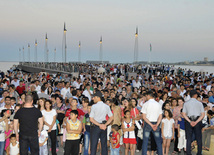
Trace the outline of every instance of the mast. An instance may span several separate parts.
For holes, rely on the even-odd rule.
[[[62,62],[65,62],[66,64],[67,56],[67,50],[66,37],[66,33],[67,31],[65,22],[64,23],[63,37],[62,48]]]
[[[35,40],[35,50],[34,57],[34,61],[37,62],[37,40]]]
[[[30,44],[28,42],[28,62],[30,62]]]
[[[24,45],[23,47],[23,62],[25,62],[25,58],[24,51]]]
[[[78,61],[81,62],[81,42],[79,40],[79,48],[78,57]]]
[[[45,49],[44,53],[45,57],[44,58],[44,62],[48,62],[48,39],[47,34],[46,32],[45,41]]]
[[[136,27],[135,40],[134,53],[134,62],[135,64],[138,60],[138,27]]]
[[[102,44],[103,40],[102,42],[102,37],[101,35],[100,42],[100,49],[99,56],[99,60],[102,64],[103,58],[103,53],[102,48]]]

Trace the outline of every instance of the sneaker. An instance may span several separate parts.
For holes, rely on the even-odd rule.
[[[51,148],[48,150],[51,151]]]
[[[57,148],[56,151],[57,152],[60,150]]]
[[[140,150],[136,150],[137,153],[141,151]]]

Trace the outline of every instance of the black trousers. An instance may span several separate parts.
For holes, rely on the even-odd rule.
[[[64,155],[78,155],[79,153],[79,139],[77,140],[66,140],[64,150],[64,152],[65,150]]]
[[[56,155],[56,130],[50,130],[52,131],[48,133],[48,135],[51,141],[51,149],[52,155]]]
[[[178,129],[175,128],[175,135],[174,139],[175,137],[174,147],[174,151],[178,152],[179,151],[178,148]]]
[[[191,149],[192,137],[193,133],[195,134],[195,138],[197,142],[198,150],[197,155],[202,155],[202,122],[199,122],[196,126],[192,127],[189,122],[186,121],[185,124],[185,128],[187,143],[187,147],[186,145],[187,151],[187,155],[191,155]]]
[[[39,148],[38,135],[37,137],[33,137],[21,135],[20,134],[19,139],[20,151],[20,155],[27,155],[28,153],[29,148],[30,146],[30,151],[32,155],[39,155]]]

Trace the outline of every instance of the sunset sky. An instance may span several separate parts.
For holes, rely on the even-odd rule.
[[[35,52],[34,43],[36,38],[38,41],[38,61],[44,61],[45,34],[48,33],[48,48],[50,52],[49,61],[53,61],[54,49],[57,48],[57,61],[62,61],[62,50],[63,26],[65,21],[67,30],[68,61],[78,61],[78,44],[81,40],[82,61],[99,59],[99,40],[101,35],[103,39],[103,60],[107,60],[111,62],[133,62],[134,58],[135,29],[138,25],[139,33],[139,56],[138,60],[145,61],[149,61],[149,45],[152,44],[151,61],[172,62],[195,60],[203,60],[204,56],[214,61],[214,5],[214,0],[89,0],[0,0],[0,52],[1,54],[0,61],[19,61],[19,48],[25,47],[25,60],[27,60],[27,44],[31,44],[31,61]]]

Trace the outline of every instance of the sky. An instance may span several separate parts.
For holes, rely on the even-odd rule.
[[[0,52],[1,54],[0,61],[16,61],[23,60],[22,51],[20,58],[19,49],[24,47],[25,60],[27,60],[28,42],[30,45],[31,61],[34,60],[35,45],[34,44],[36,38],[38,42],[38,61],[44,61],[45,41],[46,32],[48,36],[49,62],[54,60],[54,48],[56,48],[56,61],[62,61],[62,51],[63,29],[64,22],[66,23],[67,33],[67,61],[78,61],[79,41],[81,41],[81,61],[92,60],[98,60],[100,47],[99,40],[102,35],[103,41],[103,59],[113,63],[122,62],[133,62],[134,58],[135,35],[136,27],[138,27],[139,36],[138,37],[139,61],[149,61],[170,62],[191,61],[202,60],[206,57],[213,62],[214,58],[214,8],[214,0],[89,0],[9,0],[0,0]],[[151,42],[152,48],[152,52],[149,51]]]

